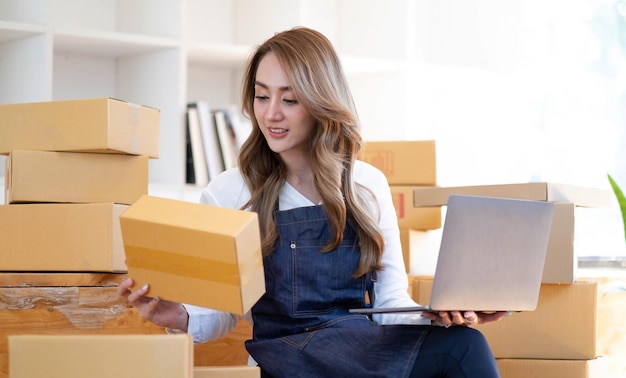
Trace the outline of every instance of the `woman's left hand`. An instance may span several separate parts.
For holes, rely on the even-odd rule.
[[[438,312],[424,312],[423,316],[431,320],[434,325],[449,327],[453,325],[459,325],[472,326],[497,321],[510,314],[510,312],[503,311],[493,312],[457,311],[440,311]]]

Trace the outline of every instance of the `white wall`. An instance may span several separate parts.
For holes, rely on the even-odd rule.
[[[353,41],[339,41],[338,46],[361,52],[373,49],[384,58],[405,58],[408,64],[408,72],[352,75],[351,82],[363,124],[363,134],[366,139],[383,140],[406,139],[435,139],[437,143],[438,183],[443,186],[540,181],[547,181],[610,189],[607,177],[608,172],[626,189],[626,111],[626,19],[611,0],[586,1],[536,0],[505,2],[494,0],[406,1],[406,14],[393,13],[367,3],[363,8],[370,22],[355,17]],[[611,208],[585,209],[577,218],[577,226],[584,231],[577,235],[578,250],[587,255],[626,254],[620,210],[615,200]],[[397,20],[392,28],[376,27],[389,24],[389,19]]]
[[[534,0],[502,2],[496,0],[452,1],[421,0],[416,8],[415,33],[418,47],[407,87],[407,138],[433,138],[437,140],[438,158],[438,180],[441,185],[460,185],[536,181],[549,181],[609,189],[606,173],[611,174],[626,188],[626,116],[623,110],[626,103],[626,33],[624,13],[620,17],[613,1],[548,1]],[[586,209],[577,217],[576,226],[587,231],[577,235],[578,250],[587,255],[626,254],[620,210],[616,201],[610,208]]]

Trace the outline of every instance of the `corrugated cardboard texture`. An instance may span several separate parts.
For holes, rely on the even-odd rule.
[[[9,336],[9,377],[14,378],[32,378],[36,377],[57,378],[136,378],[140,377],[185,378],[193,378],[193,357],[191,336],[184,334],[176,335],[17,335]]]
[[[16,149],[30,150],[110,152],[144,155],[154,158],[159,157],[159,144],[160,110],[109,98],[90,99],[40,102],[0,105],[0,153],[5,155]]]
[[[185,303],[241,314],[246,313],[265,291],[265,285],[257,213],[149,196],[143,196],[130,207],[120,218],[128,272],[138,285],[150,284],[150,295]]]
[[[194,367],[193,378],[260,378],[260,369],[256,366],[214,366],[210,367]]]
[[[97,202],[131,204],[143,195],[148,194],[148,157],[117,154],[80,153],[15,150],[10,153],[6,163],[5,185],[6,189],[5,203],[37,202],[93,203]]]
[[[532,359],[498,359],[497,362],[502,378],[604,378],[619,378],[616,376],[609,376],[605,358],[601,357],[596,359],[586,360],[554,360]]]
[[[498,322],[475,327],[482,331],[489,343],[496,358],[551,359],[577,359],[581,360],[594,359],[600,355],[597,344],[598,310],[598,285],[594,282],[579,282],[572,284],[542,284],[537,309],[533,311],[516,313]],[[429,304],[432,280],[421,279],[413,284],[413,299],[422,304]]]
[[[436,185],[436,160],[435,141],[430,140],[428,141],[369,141],[365,143],[360,159],[374,166],[382,171],[385,175],[390,185]]]
[[[442,224],[441,208],[437,207],[414,207],[412,199],[415,186],[409,186],[391,185],[390,187],[394,206],[398,220],[398,224],[401,229],[430,230],[440,228]]]
[[[518,183],[494,185],[461,186],[453,187],[419,187],[414,190],[414,206],[418,207],[437,206],[446,206],[449,196],[455,194],[497,197],[534,200],[566,202],[571,202],[577,206],[594,207],[610,207],[614,198],[610,190],[574,186],[565,184],[542,182],[533,182],[531,183]]]
[[[3,257],[0,261],[0,271],[25,271],[122,272],[126,271],[119,216],[129,206],[118,204],[22,204],[0,205],[0,238]]]

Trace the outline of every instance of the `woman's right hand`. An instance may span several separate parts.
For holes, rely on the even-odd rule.
[[[187,333],[188,321],[188,313],[182,304],[170,301],[162,300],[158,297],[151,297],[147,296],[150,285],[146,284],[134,291],[132,289],[134,282],[132,278],[127,278],[118,285],[118,294],[127,299],[128,303],[137,308],[141,316],[147,320],[159,326],[177,330]]]

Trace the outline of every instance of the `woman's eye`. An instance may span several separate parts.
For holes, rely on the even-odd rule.
[[[292,104],[296,104],[298,103],[297,100],[287,99],[283,99],[283,103],[284,102],[291,105]]]
[[[269,99],[268,98],[268,96],[260,95],[256,95],[254,98],[257,100],[261,100],[261,101]]]

